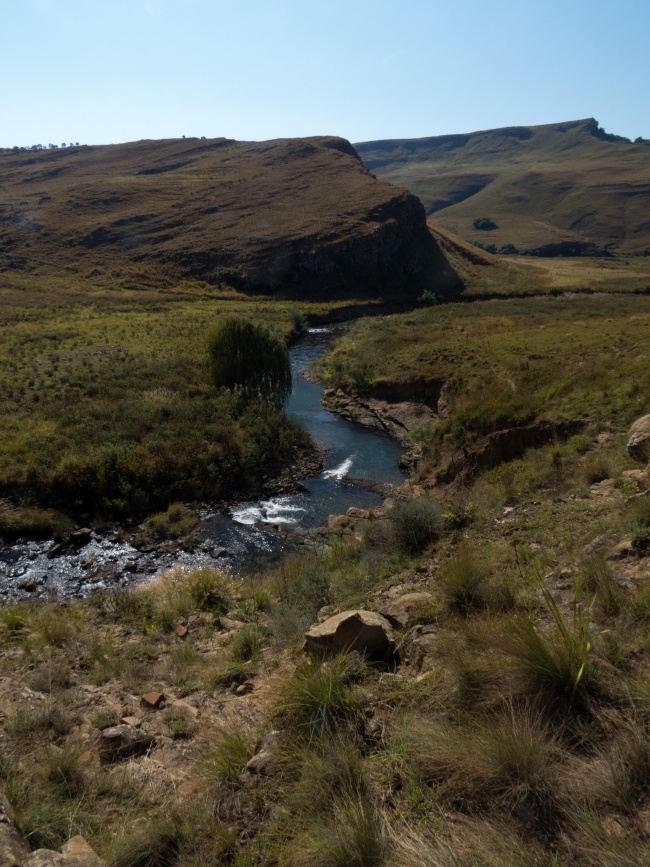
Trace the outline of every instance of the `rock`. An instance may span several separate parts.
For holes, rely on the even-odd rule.
[[[254,688],[254,684],[250,681],[246,681],[238,686],[234,685],[234,691],[236,695],[244,695],[252,692]]]
[[[82,547],[89,543],[91,539],[92,529],[85,527],[73,531],[70,535],[70,541],[77,547]]]
[[[438,627],[432,626],[415,626],[408,631],[400,645],[400,657],[405,663],[419,671],[430,668],[432,660],[440,650],[439,631]]]
[[[62,846],[61,850],[62,854],[66,856],[66,867],[68,864],[72,867],[101,867],[102,861],[82,835],[77,835],[69,840]]]
[[[631,427],[629,432],[627,446],[627,451],[631,458],[637,462],[645,464],[650,463],[650,413],[636,420]]]
[[[60,543],[56,543],[48,550],[46,555],[48,559],[51,559],[64,553],[64,546]]]
[[[152,709],[158,709],[165,700],[165,694],[158,692],[151,692],[141,696],[141,703],[144,707]]]
[[[25,867],[67,867],[72,862],[68,862],[65,856],[55,851],[44,849],[40,849],[31,853],[21,864]]]
[[[429,593],[423,592],[414,592],[405,594],[387,604],[380,610],[380,614],[388,620],[393,627],[403,629],[415,623],[413,615],[418,609],[430,603],[433,597]]]
[[[155,742],[154,736],[144,732],[130,725],[124,724],[112,727],[103,730],[100,741],[100,752],[104,760],[117,760],[147,752]]]
[[[120,719],[120,723],[126,725],[131,726],[136,728],[141,725],[142,721],[141,719],[135,716],[126,716]]]
[[[195,719],[197,718],[199,713],[198,709],[186,701],[181,700],[177,700],[171,703],[171,708],[178,711],[183,713],[190,718]]]
[[[219,547],[216,547],[211,550],[211,555],[213,559],[218,559],[227,554],[227,549]]]
[[[635,555],[633,544],[631,539],[623,539],[616,544],[607,554],[606,559],[609,560],[616,560],[623,559]]]
[[[396,646],[389,621],[378,613],[362,610],[343,612],[313,626],[305,634],[304,650],[320,656],[334,653],[356,651],[372,660],[390,661],[394,658]]]
[[[257,746],[257,750],[255,754],[246,765],[246,769],[249,773],[257,775],[266,775],[277,758],[277,749],[280,733],[278,730],[273,730],[266,735]]]
[[[188,634],[189,631],[187,626],[183,625],[179,625],[176,630],[176,635],[180,638],[185,638]]]
[[[10,806],[0,794],[0,867],[20,867],[29,852],[29,848],[16,828],[13,823],[13,815]]]
[[[22,582],[18,585],[20,590],[21,589],[28,593],[32,593],[36,591],[38,586],[37,582],[33,579],[29,579]]]

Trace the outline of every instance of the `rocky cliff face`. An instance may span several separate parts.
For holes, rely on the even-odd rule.
[[[351,144],[343,139],[323,137],[254,143],[225,140],[177,140],[0,154],[0,178],[4,198],[0,208],[0,269],[36,272],[72,271],[92,281],[121,279],[145,285],[191,277],[253,293],[279,293],[308,298],[316,294],[390,295],[418,294],[425,289],[444,293],[459,288],[460,281],[427,228],[423,206],[415,196],[378,179],[364,167]]]

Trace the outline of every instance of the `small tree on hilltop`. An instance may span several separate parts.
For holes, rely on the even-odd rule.
[[[265,327],[246,320],[230,316],[222,318],[209,335],[208,340],[211,380],[216,387],[223,387],[241,392],[244,396],[251,399],[260,398],[275,405],[279,410],[283,407],[291,391],[292,381],[289,353],[285,344],[270,333]]]

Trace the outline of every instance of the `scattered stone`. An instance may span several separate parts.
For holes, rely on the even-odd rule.
[[[102,862],[96,853],[82,835],[77,835],[69,840],[62,846],[61,850],[62,854],[66,856],[66,863],[70,862],[70,867],[101,867]]]
[[[628,437],[627,451],[631,458],[636,461],[643,464],[650,463],[650,413],[636,420],[631,426]]]
[[[48,559],[51,559],[64,553],[64,546],[60,543],[56,543],[47,551],[46,555]]]
[[[384,725],[382,721],[376,717],[372,717],[364,722],[363,733],[363,737],[366,742],[373,743],[378,743],[383,739],[384,733]]]
[[[107,728],[103,731],[100,741],[100,752],[104,760],[113,761],[144,753],[150,749],[155,741],[154,736],[127,724]]]
[[[70,541],[77,547],[82,547],[89,543],[91,539],[92,531],[90,528],[84,527],[73,531],[70,535]]]
[[[304,650],[320,656],[341,652],[356,651],[370,659],[388,662],[394,658],[396,646],[389,621],[378,613],[362,610],[343,612],[313,626],[305,634]]]
[[[617,560],[626,558],[635,555],[633,544],[631,539],[623,539],[616,544],[608,553],[606,559],[609,560]]]
[[[13,823],[13,814],[7,801],[0,794],[0,866],[5,867],[19,867],[23,864],[25,856],[29,854],[29,848],[16,828]]]
[[[141,698],[141,704],[145,707],[152,709],[158,709],[165,700],[165,695],[162,693],[153,691],[143,695]]]
[[[124,716],[120,721],[122,724],[134,727],[137,727],[141,725],[142,721],[141,719],[135,716]]]
[[[234,684],[234,691],[236,695],[244,695],[252,692],[254,688],[254,684],[248,680],[238,686]]]
[[[25,867],[68,867],[70,863],[65,856],[52,850],[40,849],[31,853],[21,864]]]
[[[176,635],[180,638],[185,638],[188,634],[189,631],[187,626],[183,625],[179,625],[176,630]]]
[[[273,730],[266,735],[261,741],[258,746],[255,754],[246,765],[246,769],[249,773],[257,775],[266,775],[276,760],[277,756],[277,750],[280,733],[278,730]]]
[[[197,718],[199,713],[198,709],[192,705],[188,702],[181,700],[177,700],[171,703],[171,708],[184,713],[189,717],[193,719]]]
[[[414,614],[420,608],[430,603],[433,598],[431,594],[424,592],[414,592],[405,594],[387,604],[380,610],[380,614],[387,619],[392,626],[399,629],[403,629],[414,624]]]

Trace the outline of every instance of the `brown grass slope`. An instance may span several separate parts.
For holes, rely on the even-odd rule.
[[[585,245],[581,252],[597,252],[599,247],[636,255],[650,249],[650,148],[648,140],[631,141],[605,133],[594,119],[585,120],[531,127],[516,127],[420,139],[375,141],[354,145],[366,166],[381,177],[409,189],[421,198],[428,216],[435,215],[435,222],[467,239],[500,247],[511,243],[521,250],[538,249],[544,255],[556,255],[568,241]],[[499,227],[488,232],[474,229],[473,220],[489,216]]]
[[[320,137],[255,143],[223,139],[142,141],[126,144],[0,154],[0,271],[27,271],[37,276],[66,272],[110,280],[130,273],[136,283],[153,285],[189,277],[245,291],[312,297],[315,293],[368,295],[452,289],[460,282],[427,230],[424,209],[415,196],[374,177],[362,164],[352,146],[342,138]]]

